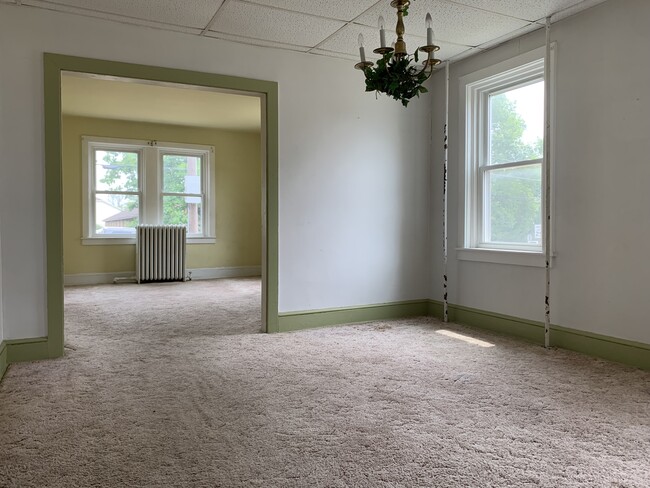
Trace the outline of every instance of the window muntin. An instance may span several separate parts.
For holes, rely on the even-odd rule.
[[[465,225],[464,248],[542,252],[543,247],[542,213],[544,206],[543,182],[545,167],[543,156],[544,116],[544,62],[542,58],[497,73],[466,85],[466,138]]]
[[[213,147],[182,144],[161,144],[154,141],[139,141],[84,137],[84,189],[86,205],[83,210],[85,230],[85,238],[134,239],[136,225],[140,223],[174,225],[186,225],[190,238],[213,238],[213,215],[209,209],[214,186],[210,180]]]

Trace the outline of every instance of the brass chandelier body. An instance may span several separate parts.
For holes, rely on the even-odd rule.
[[[372,51],[382,56],[375,68],[373,62],[366,60],[363,45],[363,37],[359,35],[359,44],[361,61],[355,65],[356,69],[363,71],[366,79],[366,91],[375,91],[384,93],[402,102],[405,107],[411,98],[427,91],[422,85],[431,75],[434,69],[441,61],[434,58],[434,53],[441,48],[433,43],[433,32],[430,25],[431,17],[427,13],[427,44],[418,48],[411,57],[408,53],[403,37],[405,33],[404,18],[412,0],[393,0],[390,5],[397,10],[396,41],[393,47],[384,46],[383,20],[380,16],[380,34],[382,41],[382,46]],[[410,62],[418,60],[418,51],[426,54],[426,58],[419,69]]]

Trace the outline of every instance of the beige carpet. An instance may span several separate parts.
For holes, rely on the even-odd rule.
[[[112,285],[66,289],[67,356],[59,360],[12,365],[0,387],[0,487],[458,487],[650,487],[650,373],[564,351],[551,350],[425,318],[398,320],[274,335],[259,334],[259,280],[245,279],[158,285]],[[464,341],[464,335],[487,341],[494,347]],[[447,335],[441,328],[463,335]]]

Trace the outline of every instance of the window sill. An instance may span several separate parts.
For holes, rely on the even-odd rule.
[[[215,244],[216,242],[216,238],[214,237],[187,237],[186,241],[188,245],[189,244]]]
[[[512,265],[545,268],[546,264],[545,254],[541,252],[504,250],[494,249],[470,248],[456,248],[456,256],[458,260]]]
[[[124,238],[126,237],[93,237],[91,238],[82,238],[82,245],[135,245],[137,240],[133,237]],[[189,237],[185,240],[187,244],[216,244],[216,238],[212,237]]]

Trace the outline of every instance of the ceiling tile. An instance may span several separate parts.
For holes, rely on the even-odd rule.
[[[335,32],[345,24],[340,21],[314,17],[299,13],[280,10],[238,1],[232,1],[223,5],[211,30],[229,34],[302,46],[314,46]]]
[[[450,59],[450,63],[453,63],[477,54],[485,51],[481,48],[471,48],[457,55]]]
[[[357,58],[359,54],[358,41],[358,35],[363,33],[366,56],[369,59],[378,59],[380,56],[373,53],[373,49],[379,47],[379,33],[377,28],[354,24],[350,24],[345,27],[321,44],[317,46],[318,52],[333,52]],[[445,60],[457,55],[469,49],[469,46],[458,45],[442,42],[436,42],[442,49],[434,55],[438,59]],[[413,53],[417,47],[426,44],[426,38],[417,36],[406,35],[405,39],[409,53]],[[387,32],[387,42],[390,43],[397,37],[393,34],[391,37]]]
[[[340,53],[321,49],[313,49],[308,52],[311,54],[321,55],[324,56],[338,58],[348,60],[355,64],[359,61],[358,56],[358,52],[356,56],[351,54]]]
[[[534,23],[530,23],[524,27],[501,37],[493,39],[479,46],[482,50],[489,49],[505,42],[509,40],[517,37],[522,36],[533,31],[544,28],[541,24]]]
[[[136,1],[130,0],[49,0],[50,8],[52,4],[78,8],[84,13],[99,12],[116,15],[128,18],[145,20],[167,24],[199,28],[205,27],[223,2],[223,0],[140,0]]]
[[[434,34],[436,39],[462,45],[477,46],[494,38],[499,37],[525,26],[527,22],[502,15],[481,10],[454,3],[450,3],[440,0],[419,0],[412,3],[408,15],[405,19],[406,32],[411,34],[426,35],[425,20],[426,13],[430,12],[433,18],[433,24]],[[360,17],[355,21],[370,26],[376,26],[379,15],[383,15],[388,25],[394,25],[396,21],[396,10],[390,6],[389,2],[381,2]]]
[[[450,0],[459,4],[495,12],[530,21],[537,21],[557,12],[573,6],[582,2],[582,0]]]
[[[204,35],[207,37],[226,40],[251,45],[265,47],[270,47],[301,52],[306,52],[310,50],[310,46],[298,46],[290,44],[250,38],[247,37],[217,32],[208,32]]]
[[[353,1],[341,0],[314,1],[294,0],[248,0],[248,2],[289,10],[320,16],[347,21],[351,21],[375,4],[378,0],[357,0]]]

